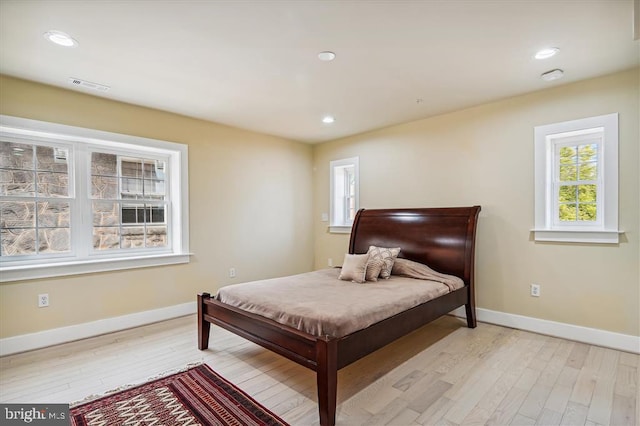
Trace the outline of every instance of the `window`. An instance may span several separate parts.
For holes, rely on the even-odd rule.
[[[359,159],[357,157],[330,162],[330,231],[339,233],[342,232],[349,233],[353,222],[355,215],[359,208]]]
[[[168,157],[150,158],[136,158],[101,151],[91,153],[91,185],[93,222],[93,250],[102,250],[145,248],[151,249],[167,247],[169,233],[164,213],[168,211],[169,198],[166,189],[165,173]]]
[[[535,127],[535,240],[543,241],[617,243],[619,239],[618,222],[618,117],[616,113],[607,115]]]
[[[50,256],[71,251],[69,213],[74,200],[73,188],[69,186],[74,180],[69,168],[69,146],[56,146],[10,142],[3,139],[0,143],[0,234],[0,255],[2,259],[9,257]]]
[[[555,204],[552,210],[554,214],[554,226],[571,225],[579,225],[584,226],[599,225],[601,216],[598,212],[598,193],[602,193],[602,174],[597,171],[602,169],[599,159],[603,156],[597,154],[602,153],[602,128],[591,134],[584,133],[573,137],[560,137],[552,139],[553,151],[553,167],[554,173],[552,186],[553,190],[552,196]]]
[[[0,130],[0,273],[4,281],[188,262],[188,221],[187,149],[186,145],[2,116]]]

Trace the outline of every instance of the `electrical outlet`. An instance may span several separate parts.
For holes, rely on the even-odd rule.
[[[231,278],[235,278],[236,276],[236,269],[234,268],[230,268],[229,271],[229,277]]]
[[[48,307],[49,305],[49,295],[47,294],[39,294],[38,297],[38,307]]]
[[[333,262],[332,258],[328,258],[328,262],[327,262],[329,267],[332,267],[333,266]]]
[[[531,296],[535,297],[539,297],[541,293],[541,290],[540,285],[536,284],[531,284],[530,290],[531,294]]]

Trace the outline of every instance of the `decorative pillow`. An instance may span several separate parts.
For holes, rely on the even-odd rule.
[[[365,282],[365,274],[369,256],[368,254],[363,254],[359,255],[355,254],[345,254],[341,272],[339,276],[339,280],[352,281],[357,283],[361,283]]]
[[[370,259],[375,260],[382,260],[384,264],[380,272],[380,277],[386,279],[390,277],[392,268],[395,260],[397,257],[401,249],[399,248],[388,248],[382,247],[370,246],[368,252]]]
[[[373,259],[370,257],[368,261],[365,275],[366,281],[371,281],[375,282],[378,281],[378,277],[382,269],[386,265],[382,259]]]

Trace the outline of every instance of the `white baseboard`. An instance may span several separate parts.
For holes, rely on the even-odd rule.
[[[551,336],[634,353],[640,353],[640,337],[591,328],[562,323],[518,315],[501,312],[480,308],[476,308],[476,316],[478,321],[524,330]],[[455,316],[466,318],[465,309],[462,307],[450,312]]]
[[[8,355],[59,344],[135,327],[196,313],[196,301],[177,305],[95,321],[33,333],[0,339],[0,356]]]

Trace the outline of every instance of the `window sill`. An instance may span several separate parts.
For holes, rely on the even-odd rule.
[[[45,278],[121,270],[168,265],[189,263],[191,254],[190,252],[185,254],[167,254],[133,257],[118,259],[117,258],[88,260],[89,261],[75,261],[34,265],[28,265],[4,267],[0,267],[0,283]]]
[[[534,232],[534,241],[549,242],[585,243],[610,244],[619,244],[619,235],[624,233],[624,231],[614,230],[593,230],[577,229],[573,230],[539,229],[532,229],[531,232]]]
[[[329,233],[346,234],[350,234],[351,232],[352,226],[350,225],[345,226],[341,226],[331,225],[333,226],[329,226]]]

